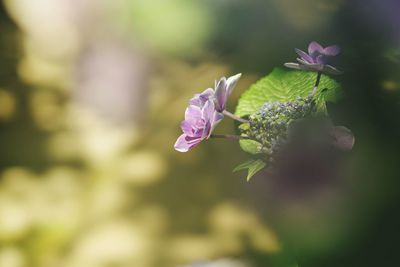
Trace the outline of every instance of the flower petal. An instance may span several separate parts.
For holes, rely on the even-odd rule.
[[[198,145],[201,141],[201,139],[199,138],[191,138],[185,135],[185,134],[181,134],[183,135],[179,136],[174,146],[175,150],[179,151],[180,152],[186,152]]]
[[[214,112],[213,117],[213,118],[210,122],[210,128],[208,133],[207,138],[209,138],[217,125],[221,122],[224,117],[224,115],[223,114],[218,112]]]
[[[295,48],[295,52],[299,55],[301,59],[305,61],[310,63],[314,63],[314,61],[312,57],[305,52],[299,49]]]
[[[226,88],[227,93],[227,97],[229,97],[237,83],[240,78],[241,78],[242,74],[240,73],[238,74],[237,74],[228,78],[226,83],[227,83],[226,87],[227,89]]]
[[[211,88],[209,88],[199,94],[195,94],[193,98],[191,100],[190,98],[189,104],[197,106],[201,108],[204,106],[205,102],[214,96],[214,90]]]
[[[195,95],[192,99],[189,100],[189,105],[193,105],[195,106],[202,107],[203,104],[199,97],[199,95]]]
[[[195,123],[202,118],[202,113],[201,108],[195,105],[190,105],[186,108],[185,115],[185,120],[190,122]]]
[[[184,120],[186,121],[182,121],[180,126],[183,132],[184,133],[189,137],[195,138],[203,136],[202,135],[203,129],[207,123],[203,121],[205,120],[199,120],[195,122],[188,121]]]
[[[202,140],[204,139],[208,139],[211,135],[213,128],[211,122],[212,121],[207,121],[204,128],[203,127],[202,131],[203,129],[201,138]]]
[[[299,64],[297,63],[284,63],[284,66],[290,68],[295,69],[299,69],[297,70],[301,69]]]
[[[343,74],[343,71],[339,70],[336,68],[330,65],[324,65],[323,72],[328,74],[337,75]]]
[[[215,111],[212,121],[213,126],[217,125],[224,117],[224,115],[222,113],[216,112]]]
[[[225,77],[222,77],[217,83],[216,85],[215,92],[216,105],[216,109],[221,112],[225,109],[225,107],[227,96],[227,81]]]
[[[318,55],[315,59],[315,62],[314,63],[320,64],[324,64],[328,63],[326,61],[326,56],[322,55]]]
[[[207,122],[212,120],[214,112],[216,111],[214,102],[210,100],[208,101],[207,101],[201,111],[202,115],[201,115],[203,120]]]
[[[207,89],[203,91],[200,95],[201,98],[206,101],[207,100],[214,95],[214,89],[212,88],[207,88]]]
[[[323,70],[324,66],[323,64],[314,63],[310,63],[306,62],[301,59],[298,58],[297,60],[300,64],[300,68],[304,70],[314,71],[318,72]]]
[[[188,135],[189,136],[193,136],[193,123],[189,121],[185,120],[181,122],[180,126],[184,134]]]
[[[322,53],[323,51],[323,47],[318,43],[314,41],[310,43],[308,47],[308,51],[310,56],[313,57],[318,53]]]
[[[322,53],[325,55],[330,56],[335,56],[339,54],[340,52],[340,47],[336,45],[331,45],[333,46],[329,46],[325,48],[324,48]]]

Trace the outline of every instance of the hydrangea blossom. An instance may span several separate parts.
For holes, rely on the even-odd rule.
[[[318,43],[314,41],[309,44],[308,49],[308,53],[305,52],[299,49],[295,49],[295,50],[299,57],[297,59],[298,63],[285,63],[284,65],[289,68],[299,69],[303,70],[312,71],[330,74],[337,75],[343,72],[334,67],[328,64],[329,62],[329,58],[337,55],[341,52],[339,46],[335,45],[329,46],[324,48]]]
[[[259,110],[259,111],[249,116],[249,127],[241,132],[251,139],[261,143],[260,151],[268,155],[270,160],[273,160],[273,156],[283,145],[284,147],[287,137],[287,131],[293,121],[299,120],[308,116],[313,112],[314,106],[311,97],[304,98],[298,97],[296,100],[288,102],[266,102]]]
[[[216,110],[214,102],[210,100],[206,100],[201,107],[193,104],[189,105],[185,112],[185,120],[181,124],[181,128],[183,133],[177,140],[174,146],[177,151],[182,152],[186,152],[198,145],[202,141],[209,138],[216,125],[223,119],[223,115]]]

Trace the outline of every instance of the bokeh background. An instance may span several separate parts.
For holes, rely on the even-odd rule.
[[[219,260],[213,266],[295,267],[310,267],[399,266],[400,212],[399,152],[400,118],[400,3],[395,0],[201,0],[3,0],[0,12],[0,267],[157,267],[184,266],[197,261]],[[338,64],[346,73],[336,79],[341,82],[345,92],[343,101],[328,107],[334,123],[351,128],[357,138],[353,151],[345,155],[340,177],[324,183],[288,184],[289,190],[278,190],[262,176],[245,183],[245,173],[232,173],[232,168],[247,158],[236,142],[211,140],[185,155],[174,151],[173,145],[180,132],[179,125],[188,100],[193,94],[213,85],[216,78],[241,72],[243,76],[230,99],[228,110],[233,111],[239,95],[252,83],[278,66],[295,58],[293,47],[305,49],[312,39],[325,45],[338,44],[344,49]],[[233,133],[234,124],[226,118],[216,131],[223,133]]]

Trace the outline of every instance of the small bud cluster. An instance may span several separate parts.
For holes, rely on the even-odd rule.
[[[312,97],[301,98],[299,97],[294,101],[284,103],[282,102],[267,102],[260,110],[249,117],[249,127],[245,133],[248,137],[262,143],[262,152],[271,156],[278,151],[281,146],[286,142],[288,127],[292,121],[309,116],[312,112],[314,108],[314,103]]]

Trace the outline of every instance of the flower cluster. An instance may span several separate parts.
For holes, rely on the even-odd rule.
[[[302,98],[298,97],[295,101],[285,103],[279,102],[267,102],[260,110],[249,117],[249,128],[242,133],[252,139],[257,141],[262,144],[261,151],[271,156],[285,143],[289,126],[294,121],[309,116],[313,110],[314,104],[312,97]]]
[[[190,101],[185,113],[185,119],[181,124],[181,128],[183,133],[177,140],[174,147],[178,152],[186,152],[198,145],[202,141],[209,138],[217,124],[223,119],[227,100],[240,77],[241,77],[241,73],[228,78],[222,77],[219,81],[215,83],[215,89],[209,88],[199,94],[196,94]]]
[[[343,72],[334,67],[329,64],[330,58],[339,54],[340,50],[339,46],[335,45],[330,46],[323,48],[319,43],[315,42],[311,42],[308,47],[308,53],[305,52],[299,49],[295,49],[295,50],[299,57],[297,59],[298,63],[285,63],[284,65],[289,68],[299,69],[303,70],[312,71],[330,74],[337,75]]]

